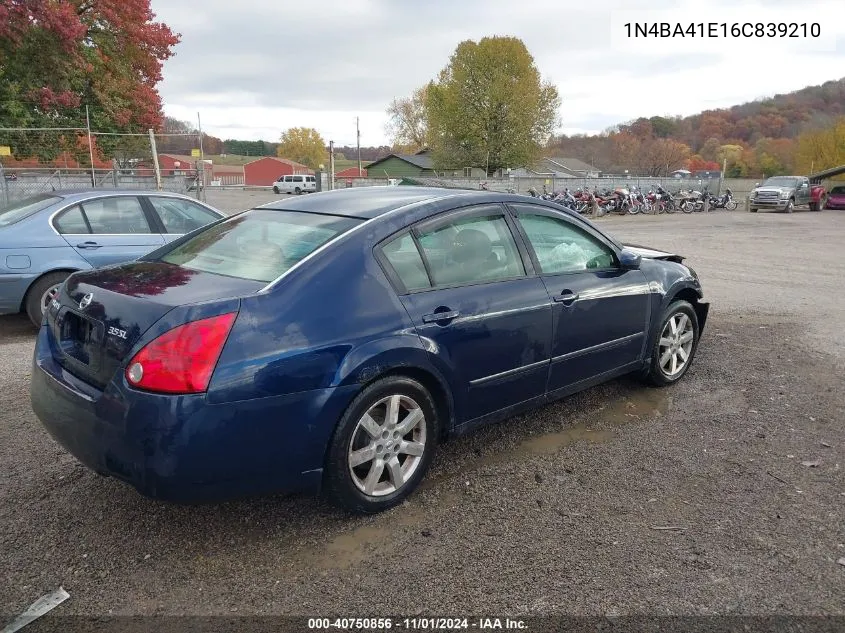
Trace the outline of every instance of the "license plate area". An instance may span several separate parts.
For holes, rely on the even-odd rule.
[[[59,345],[65,357],[90,369],[96,369],[99,364],[99,353],[101,349],[103,337],[103,329],[101,324],[75,312],[68,310],[58,318],[58,339]]]

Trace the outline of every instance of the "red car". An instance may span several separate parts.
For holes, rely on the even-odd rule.
[[[845,209],[845,186],[841,185],[831,188],[830,192],[829,192],[825,207],[827,209]]]

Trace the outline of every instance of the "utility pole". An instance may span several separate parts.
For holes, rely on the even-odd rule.
[[[329,190],[334,190],[335,186],[335,169],[334,146],[334,141],[329,141],[330,161],[329,186]]]
[[[159,163],[157,153],[156,141],[153,129],[149,129],[149,133],[151,149],[154,167],[154,171],[156,182],[156,190],[161,191],[162,189],[161,176]]]
[[[362,164],[361,157],[360,138],[360,134],[359,117],[356,117],[356,123],[357,145],[357,152],[358,172],[358,176],[361,177],[362,175]]]
[[[86,124],[88,140],[89,150],[89,155],[91,163],[91,169],[92,187],[96,188],[95,170],[91,131],[88,105],[86,103]]]
[[[200,112],[197,113],[198,123],[199,142],[200,160],[199,168],[197,174],[198,178],[197,189],[197,199],[200,200],[205,201],[205,191],[204,193],[205,177],[204,171],[205,167],[203,144],[203,137],[200,116]]]

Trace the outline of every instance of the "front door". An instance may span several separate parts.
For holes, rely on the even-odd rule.
[[[525,265],[502,205],[494,204],[462,209],[431,220],[396,238],[382,248],[383,255],[404,287],[399,294],[424,344],[431,350],[443,373],[451,378],[458,422],[465,422],[544,395],[549,362],[552,322],[551,303],[542,281],[535,276],[527,277]]]
[[[69,209],[56,218],[54,224],[69,245],[95,268],[136,259],[163,245],[165,241],[159,232],[154,232],[138,198],[134,196],[115,196],[89,200]]]
[[[530,248],[532,258],[553,302],[554,323],[553,344],[548,390],[552,394],[575,390],[580,384],[634,364],[642,357],[650,306],[649,286],[643,273],[638,270],[621,269],[613,246],[587,225],[554,210],[530,204],[512,204],[517,224]]]

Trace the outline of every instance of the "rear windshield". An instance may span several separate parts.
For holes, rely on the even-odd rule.
[[[10,225],[38,212],[61,200],[60,197],[52,196],[45,194],[29,197],[20,200],[12,202],[6,205],[0,205],[0,227]]]
[[[189,269],[264,282],[271,282],[309,254],[333,238],[351,229],[363,221],[359,219],[292,211],[260,210],[251,211],[210,227],[162,256],[159,260]]]

